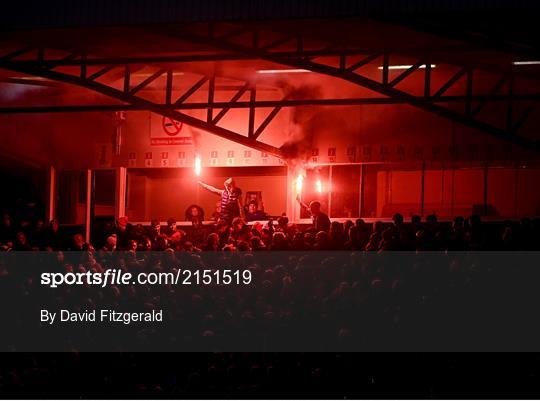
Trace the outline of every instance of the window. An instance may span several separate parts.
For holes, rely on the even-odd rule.
[[[517,210],[518,216],[536,216],[540,215],[540,193],[537,189],[540,178],[540,169],[534,168],[525,168],[523,167],[519,169],[517,187]]]
[[[330,217],[335,218],[351,218],[359,216],[360,183],[360,165],[344,165],[342,166],[332,166],[331,203]]]
[[[514,217],[516,214],[516,192],[517,178],[516,169],[512,168],[488,168],[487,189],[487,201],[486,210],[489,215],[504,217]]]
[[[57,199],[57,214],[59,219],[62,224],[84,224],[85,220],[86,194],[86,176],[85,171],[64,170],[59,172],[58,176]]]
[[[398,169],[394,169],[398,166],[386,165],[365,165],[363,178],[362,217],[390,217],[395,213],[399,212],[405,216],[410,216],[421,213],[422,195],[422,171],[420,168],[405,170],[402,165]]]

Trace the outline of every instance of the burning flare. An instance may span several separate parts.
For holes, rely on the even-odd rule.
[[[301,194],[302,190],[303,182],[304,178],[303,175],[298,175],[296,179],[296,192],[298,195]]]
[[[316,190],[318,193],[322,193],[322,183],[320,179],[317,179],[316,182]]]
[[[196,156],[195,159],[194,164],[194,168],[196,176],[200,176],[202,168],[201,158],[198,156]]]

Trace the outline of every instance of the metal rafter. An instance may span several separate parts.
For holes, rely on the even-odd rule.
[[[167,64],[191,62],[234,61],[250,60],[254,58],[251,54],[241,53],[229,50],[221,50],[212,52],[203,52],[199,54],[157,55],[107,57],[91,56],[81,52],[71,53],[64,57],[47,57],[46,53],[42,55],[41,64],[49,68],[74,66],[78,67],[85,66],[93,66],[114,65],[123,66],[127,64]],[[347,69],[354,70],[378,58],[377,53],[365,46],[343,47],[333,44],[328,46],[312,49],[302,49],[302,56],[308,58],[326,57],[359,56],[367,57],[356,65],[351,65]],[[273,43],[258,47],[250,46],[251,50],[264,51],[276,57],[293,58],[298,56],[298,35],[287,35]],[[490,64],[486,65],[477,63],[460,64],[454,62],[453,64],[463,67],[476,67],[489,72],[500,73],[513,71],[516,75],[536,80],[540,79],[540,75],[524,70],[519,70],[509,65],[502,68]],[[433,58],[430,54],[415,52],[404,54],[397,49],[387,49],[386,53],[420,58]],[[28,47],[4,56],[12,60],[35,49],[34,47]],[[16,59],[20,66],[35,66],[35,59]],[[288,49],[272,50],[279,45],[283,45],[290,42],[295,44],[294,48]],[[252,31],[254,38],[253,43],[260,43],[260,31]],[[432,62],[447,64],[452,64],[449,60],[432,60]],[[457,51],[451,48],[445,51]]]
[[[493,136],[530,149],[540,151],[540,142],[521,136],[516,135],[515,127],[521,127],[531,112],[528,112],[520,123],[516,125],[513,120],[513,114],[515,99],[511,88],[508,94],[508,115],[506,127],[501,128],[481,120],[472,115],[473,81],[473,73],[475,69],[470,65],[453,77],[435,93],[434,97],[439,97],[452,86],[465,74],[467,78],[465,98],[465,112],[461,113],[430,101],[431,97],[426,89],[423,96],[429,100],[425,102],[417,102],[419,97],[394,87],[397,83],[418,69],[421,64],[430,64],[431,60],[423,58],[402,75],[402,79],[398,78],[398,82],[389,82],[389,52],[384,53],[382,69],[382,83],[363,75],[356,73],[357,68],[350,70],[346,67],[349,54],[344,50],[340,55],[338,50],[339,61],[336,67],[314,61],[316,57],[309,54],[305,51],[305,44],[301,35],[297,36],[296,48],[291,55],[284,56],[266,50],[262,48],[256,48],[221,39],[213,35],[217,23],[208,23],[206,32],[200,33],[182,28],[168,28],[164,31],[170,35],[180,35],[191,40],[202,44],[209,45],[224,51],[234,52],[292,67],[304,69],[345,80],[389,97],[401,99],[405,102],[424,110],[469,127],[480,130]],[[426,74],[425,84],[431,84],[426,75],[432,73],[426,68]],[[261,31],[253,29],[251,33],[260,37]],[[511,73],[511,78],[515,78],[516,73]],[[508,75],[508,70],[503,73]]]
[[[290,99],[286,97],[279,100],[264,100],[252,102],[248,101],[237,101],[231,100],[223,102],[193,102],[177,104],[166,103],[155,103],[155,106],[165,109],[182,110],[205,110],[211,107],[222,110],[213,118],[213,123],[219,122],[226,113],[225,110],[236,109],[250,109],[253,105],[256,109],[265,108],[280,108],[306,106],[343,106],[366,105],[385,105],[408,104],[409,101],[387,97],[343,98],[315,99]],[[14,113],[81,112],[147,110],[147,108],[135,105],[127,104],[81,104],[79,105],[64,105],[0,107],[0,113],[6,114]],[[434,99],[418,98],[413,101],[418,104],[427,102],[442,103],[463,103],[467,100],[467,96],[445,96]],[[510,95],[485,96],[478,95],[470,97],[473,102],[506,102],[510,99]],[[516,100],[536,102],[540,100],[540,93],[516,96]],[[245,92],[240,87],[239,92]],[[529,107],[534,110],[533,104]]]
[[[87,66],[82,63],[79,76],[57,71],[40,62],[39,55],[43,55],[45,51],[39,50],[37,63],[21,65],[5,56],[0,59],[0,67],[30,75],[38,76],[86,88],[124,102],[134,107],[150,111],[182,122],[193,127],[200,129],[221,137],[261,151],[283,157],[282,152],[278,148],[256,140],[250,136],[246,136],[219,126],[212,122],[213,98],[214,89],[212,84],[209,91],[208,114],[208,120],[204,121],[180,112],[174,108],[180,104],[201,87],[204,82],[189,89],[174,105],[166,104],[167,107],[136,95],[136,93],[167,72],[167,87],[165,91],[165,97],[169,101],[172,90],[172,74],[171,70],[160,69],[136,86],[132,87],[130,63],[124,66],[123,79],[123,89],[120,90],[95,80],[118,66],[114,65],[105,66],[87,78]],[[213,83],[215,78],[211,77],[209,82]],[[24,48],[24,53],[29,51]],[[204,81],[208,79],[204,77]]]
[[[0,59],[0,66],[21,72],[30,71],[34,76],[44,71],[54,71],[57,66],[74,65],[79,66],[81,83],[95,83],[96,79],[121,66],[124,72],[119,71],[124,80],[124,94],[132,96],[166,73],[165,104],[152,103],[153,110],[162,110],[161,114],[175,110],[203,108],[207,110],[206,125],[215,126],[231,108],[249,108],[248,140],[255,140],[283,107],[310,105],[396,104],[407,103],[518,144],[536,148],[539,143],[514,135],[535,109],[538,94],[521,95],[514,93],[513,85],[509,85],[508,94],[496,95],[507,80],[514,81],[514,74],[504,74],[487,95],[473,95],[473,69],[469,67],[460,70],[431,96],[431,63],[424,57],[392,80],[389,79],[390,53],[370,55],[348,66],[349,57],[357,53],[349,49],[340,49],[334,43],[318,50],[307,50],[302,35],[288,35],[259,48],[261,31],[243,28],[237,29],[217,37],[212,36],[213,28],[210,24],[207,35],[198,35],[195,40],[226,49],[215,55],[204,55],[208,57],[241,58],[261,58],[287,65],[300,67],[350,81],[390,97],[387,98],[363,99],[285,99],[274,101],[256,101],[256,89],[251,87],[249,103],[237,101],[248,88],[243,88],[228,102],[214,102],[214,79],[204,76],[173,103],[171,98],[172,92],[173,70],[161,68],[133,88],[130,81],[134,68],[130,66],[141,61],[169,61],[176,60],[191,61],[190,56],[174,56],[150,58],[129,58],[107,59],[90,58],[85,54],[72,54],[54,59],[46,58],[46,49],[37,49],[36,59],[12,60],[35,49],[27,47],[12,53]],[[477,119],[476,115],[491,101],[507,101],[507,124],[504,130]],[[425,70],[423,96],[415,96],[394,87],[423,66]],[[37,108],[0,108],[0,112],[38,112],[44,110],[56,111],[116,109],[117,105],[81,105],[70,108],[66,106]],[[375,60],[382,57],[382,83],[356,73],[359,68]],[[208,103],[184,103],[189,97],[203,86],[209,80]],[[445,92],[457,83],[465,74],[467,79],[465,96],[442,96]],[[327,54],[338,55],[340,66],[334,67],[315,62],[316,57]],[[262,107],[274,108],[258,128],[254,127],[255,110]],[[528,100],[532,102],[516,121],[514,117],[514,103],[519,100]],[[226,41],[245,33],[252,34],[251,46],[244,46]],[[461,114],[437,103],[464,102],[465,112]],[[295,45],[291,51],[269,52],[272,48],[290,42]],[[121,99],[131,104],[126,109],[150,109],[145,106]],[[89,76],[88,67],[96,65],[103,67]],[[215,108],[222,109],[215,118],[212,114]],[[476,108],[472,109],[473,102],[480,102]],[[113,63],[102,66],[102,62]]]
[[[246,83],[243,87],[239,89],[237,93],[230,99],[229,104],[220,111],[217,116],[213,118],[212,122],[213,124],[217,124],[226,113],[230,110],[232,105],[238,101],[248,89],[250,84]]]

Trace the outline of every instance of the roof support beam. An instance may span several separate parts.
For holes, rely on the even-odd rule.
[[[479,130],[506,141],[533,150],[540,151],[540,141],[536,141],[524,136],[517,135],[512,131],[511,118],[507,119],[510,123],[504,129],[473,117],[471,113],[471,104],[473,85],[473,68],[469,66],[464,70],[463,74],[467,73],[467,81],[465,109],[465,113],[461,113],[433,102],[417,102],[418,96],[395,88],[389,83],[390,55],[387,51],[383,56],[382,75],[382,82],[366,76],[342,69],[343,63],[336,67],[327,64],[317,63],[303,53],[304,43],[299,39],[296,57],[281,57],[260,49],[255,49],[236,43],[220,40],[212,35],[209,30],[207,35],[195,33],[183,28],[167,28],[163,31],[171,35],[180,35],[193,41],[207,45],[213,46],[224,51],[230,51],[250,55],[254,58],[259,58],[291,67],[304,69],[345,80],[383,95],[402,100],[423,110],[429,112],[471,128]],[[452,86],[461,77],[461,71],[449,80],[435,95],[439,96]],[[510,117],[513,107],[513,99],[509,99],[508,108]],[[402,74],[412,73],[418,63]],[[428,59],[422,59],[422,64],[432,61]]]
[[[406,100],[386,97],[370,97],[366,98],[347,98],[325,99],[291,99],[260,101],[254,101],[253,106],[258,109],[262,108],[312,106],[327,106],[381,105],[402,104],[410,103]],[[33,106],[7,107],[0,107],[0,114],[23,113],[90,112],[111,111],[148,110],[147,108],[128,104],[87,104],[89,105]],[[252,105],[250,101],[231,101],[225,102],[194,102],[178,104],[160,103],[155,103],[156,107],[175,110],[188,110],[205,109],[212,107],[223,110],[214,118],[213,123],[217,123],[223,117],[221,113],[228,109],[249,109]],[[414,103],[463,103],[467,100],[467,96],[447,96],[432,100],[421,98],[415,99]],[[472,96],[471,101],[509,102],[509,95],[500,95],[495,97],[481,96]],[[540,102],[540,94],[534,94],[517,96],[514,100]]]
[[[170,118],[184,123],[198,129],[203,130],[223,138],[279,157],[283,157],[282,152],[278,148],[258,141],[243,135],[196,118],[180,112],[171,108],[164,108],[157,104],[143,98],[132,95],[127,91],[119,90],[101,83],[87,79],[82,79],[80,76],[70,75],[45,68],[34,67],[21,68],[7,60],[1,60],[0,67],[21,72],[26,74],[38,76],[86,88],[132,105]],[[124,90],[129,85],[124,79]],[[126,68],[126,75],[130,71]]]

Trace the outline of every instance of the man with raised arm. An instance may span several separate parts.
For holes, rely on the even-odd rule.
[[[297,195],[296,199],[302,208],[311,216],[313,224],[312,230],[316,232],[323,231],[328,232],[330,229],[330,220],[327,214],[323,213],[321,210],[321,205],[319,201],[313,201],[307,204],[301,200],[300,195]]]
[[[243,207],[241,197],[242,192],[240,188],[236,187],[234,179],[231,177],[224,181],[224,189],[220,189],[202,182],[203,181],[198,181],[199,185],[200,185],[207,190],[220,196],[221,197],[220,210],[220,218],[230,224],[235,217],[243,217]]]

